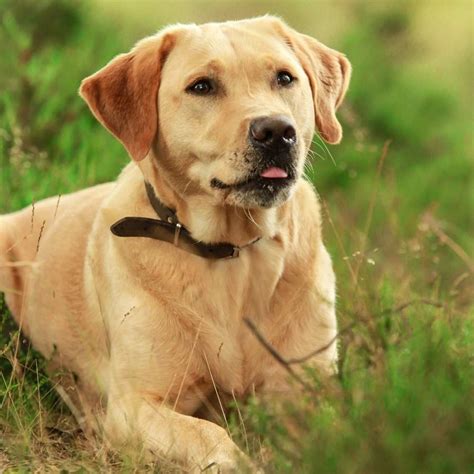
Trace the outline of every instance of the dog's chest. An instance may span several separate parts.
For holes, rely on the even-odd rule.
[[[204,371],[209,379],[211,373],[215,383],[224,391],[240,395],[251,389],[252,386],[260,383],[268,368],[263,359],[256,355],[261,354],[262,347],[245,322],[245,318],[263,326],[268,326],[272,316],[270,309],[272,300],[275,296],[283,270],[283,253],[280,246],[274,242],[262,243],[262,246],[241,256],[238,260],[223,262],[208,274],[206,297],[200,302],[194,302],[199,307],[201,302],[202,329],[200,337],[203,343],[205,363]],[[214,307],[209,312],[209,303]]]
[[[258,242],[252,248],[244,249],[238,259],[212,261],[188,257],[182,250],[172,250],[166,254],[160,254],[160,261],[140,260],[144,254],[131,254],[127,256],[132,275],[139,275],[133,298],[128,291],[124,301],[123,294],[118,299],[123,305],[111,300],[110,307],[114,306],[116,314],[131,314],[116,320],[115,333],[129,337],[123,332],[128,328],[133,329],[136,340],[141,342],[134,347],[135,358],[148,368],[143,374],[159,392],[168,393],[169,398],[178,397],[197,385],[200,392],[211,393],[215,384],[221,391],[240,396],[252,389],[252,385],[260,384],[268,371],[268,358],[261,357],[264,350],[244,322],[245,317],[252,320],[260,327],[272,328],[271,304],[278,293],[278,285],[284,269],[284,251],[280,242],[270,240]],[[126,282],[116,275],[114,281],[119,284],[114,294],[119,294],[119,287],[123,288]],[[130,313],[130,306],[135,308]],[[153,360],[152,368],[148,365]]]

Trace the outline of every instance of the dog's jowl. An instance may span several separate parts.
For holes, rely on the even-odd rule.
[[[37,203],[32,221],[32,207],[0,217],[0,262],[34,262],[32,266],[0,265],[0,287],[13,314],[36,349],[48,359],[53,377],[56,369],[76,376],[59,380],[60,391],[85,428],[102,433],[119,449],[130,448],[175,460],[196,472],[211,464],[219,470],[235,470],[241,461],[253,467],[214,418],[221,409],[214,407],[216,389],[222,401],[255,393],[285,396],[297,389],[245,322],[247,318],[279,353],[288,358],[301,357],[333,340],[336,333],[335,304],[335,281],[329,256],[322,242],[319,203],[313,188],[301,175],[315,131],[328,143],[339,143],[343,132],[335,114],[347,90],[351,68],[346,56],[288,27],[281,20],[268,16],[236,22],[172,26],[144,40],[83,81],[79,92],[98,121],[121,142],[132,160],[116,181]],[[324,374],[333,371],[337,355],[334,343],[308,362]]]

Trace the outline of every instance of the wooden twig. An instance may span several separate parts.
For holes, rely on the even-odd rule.
[[[286,362],[289,364],[300,364],[306,362],[313,357],[321,353],[330,348],[333,343],[343,334],[347,332],[353,328],[357,323],[357,321],[354,321],[346,326],[337,333],[328,343],[321,347],[313,351],[305,356],[298,358],[288,359]],[[390,308],[386,309],[379,313],[376,317],[380,317],[385,315],[398,313],[402,311],[408,307],[417,304],[423,304],[432,306],[437,307],[443,307],[443,305],[439,302],[426,299],[413,299],[398,306],[394,308]]]
[[[244,318],[243,321],[261,344],[270,354],[290,375],[294,379],[306,389],[310,391],[314,391],[314,389],[303,380],[293,369],[283,357],[279,353],[266,339],[261,333],[253,322],[248,318]]]
[[[59,207],[60,202],[62,195],[60,194],[59,193],[58,198],[56,204],[55,210],[53,218],[53,222],[56,218]]]
[[[424,222],[433,233],[434,233],[441,243],[447,245],[466,265],[471,273],[474,273],[474,261],[462,247],[452,238],[443,230],[440,224],[430,213],[426,213],[423,219]]]
[[[343,328],[327,343],[304,356],[297,358],[286,359],[269,343],[253,322],[248,318],[244,318],[244,322],[262,345],[279,364],[296,380],[307,389],[313,390],[293,369],[291,365],[304,363],[319,354],[330,348],[337,340],[341,335],[351,330],[360,321],[354,321]],[[389,308],[380,312],[376,317],[381,317],[390,314],[395,314],[401,312],[405,309],[416,304],[420,304],[432,306],[440,308],[444,306],[440,302],[427,299],[414,299],[401,304],[394,308]]]
[[[321,347],[311,352],[305,356],[298,358],[294,358],[286,360],[288,364],[300,364],[308,361],[308,360],[330,348],[337,340],[341,335],[347,332],[353,328],[356,324],[356,322],[352,322],[342,329],[336,333],[336,334],[328,343]]]
[[[398,313],[409,307],[414,305],[419,304],[441,308],[445,305],[437,301],[421,298],[418,299],[414,299],[407,302],[403,303],[398,306],[394,308],[389,308],[384,310],[377,315],[380,317],[389,314],[393,314]]]
[[[36,253],[38,253],[40,245],[41,240],[45,226],[46,222],[46,220],[43,220],[39,233],[38,240],[37,239]]]

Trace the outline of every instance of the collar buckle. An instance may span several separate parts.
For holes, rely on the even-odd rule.
[[[173,242],[174,246],[178,246],[180,234],[182,229],[182,226],[179,222],[175,224],[175,229],[174,238]]]
[[[226,259],[234,259],[239,257],[240,253],[240,247],[233,247],[233,249],[232,254],[227,257],[223,258]]]

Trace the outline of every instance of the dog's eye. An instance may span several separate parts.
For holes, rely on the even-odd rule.
[[[202,95],[207,95],[213,92],[215,88],[214,84],[213,83],[210,79],[199,79],[188,87],[187,87],[186,91],[193,94]]]
[[[295,79],[289,72],[285,71],[279,71],[277,75],[277,82],[279,86],[285,87],[291,84]]]

